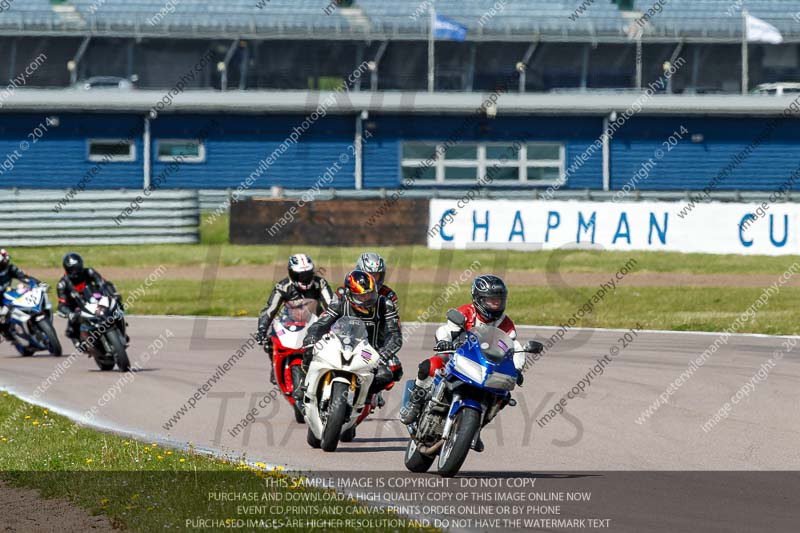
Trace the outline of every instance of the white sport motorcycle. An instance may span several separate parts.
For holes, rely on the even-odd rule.
[[[80,311],[80,338],[86,353],[93,358],[100,369],[104,371],[112,371],[115,365],[123,372],[130,371],[130,364],[127,352],[127,344],[124,332],[125,322],[124,313],[117,299],[100,293],[92,293],[90,297],[84,302]]]
[[[335,451],[340,440],[353,440],[347,434],[354,436],[355,425],[364,418],[359,416],[365,409],[369,389],[380,361],[380,354],[369,344],[366,326],[361,320],[351,317],[340,317],[329,331],[314,347],[314,355],[305,378],[304,415],[308,427],[307,442],[314,448],[321,448],[326,451]]]
[[[277,383],[287,400],[292,406],[296,422],[304,423],[304,415],[299,406],[295,404],[294,393],[294,388],[302,383],[302,370],[303,342],[309,326],[317,320],[315,313],[318,305],[317,299],[301,299],[299,300],[286,302],[278,319],[273,322],[273,328],[271,344],[273,368]]]

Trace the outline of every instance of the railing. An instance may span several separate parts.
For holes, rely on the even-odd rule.
[[[141,191],[83,191],[67,202],[66,191],[5,189],[0,191],[0,246],[90,245],[110,244],[198,243],[200,205],[197,191],[157,191],[146,197]]]

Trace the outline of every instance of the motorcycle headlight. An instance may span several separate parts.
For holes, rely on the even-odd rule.
[[[484,379],[486,370],[482,365],[464,356],[455,353],[453,357],[453,362],[455,370],[476,382],[482,383]]]

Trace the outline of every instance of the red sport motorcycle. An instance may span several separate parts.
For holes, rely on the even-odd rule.
[[[319,302],[313,299],[301,299],[293,301],[286,302],[278,318],[273,323],[273,330],[271,338],[273,355],[272,359],[276,379],[280,388],[288,402],[292,405],[295,419],[298,423],[304,423],[304,415],[295,403],[293,395],[295,384],[302,385],[303,375],[301,367],[303,354],[303,343],[308,327],[317,320],[316,311]]]

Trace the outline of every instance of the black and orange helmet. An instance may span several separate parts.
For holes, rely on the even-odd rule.
[[[375,280],[370,274],[361,270],[353,270],[345,277],[344,284],[345,295],[347,300],[355,310],[361,313],[368,313],[377,303],[379,296]]]

